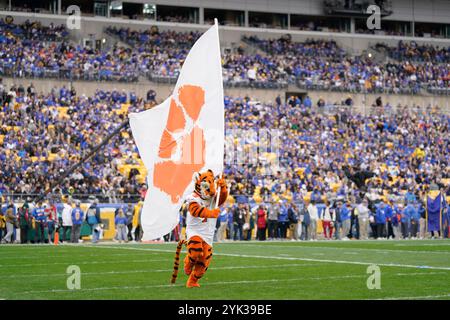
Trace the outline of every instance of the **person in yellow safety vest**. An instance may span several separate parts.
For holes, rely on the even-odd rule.
[[[142,238],[143,234],[143,232],[141,222],[141,214],[143,205],[143,201],[139,201],[134,207],[134,211],[133,215],[132,226],[133,227],[132,234],[134,231],[134,238],[135,242],[140,242]]]

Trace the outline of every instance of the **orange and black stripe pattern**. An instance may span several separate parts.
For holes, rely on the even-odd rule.
[[[178,274],[179,267],[180,263],[180,255],[182,247],[185,242],[185,240],[180,240],[178,243],[176,250],[174,264],[174,268],[171,280],[171,282],[173,285],[176,281]]]
[[[196,202],[191,202],[189,205],[188,210],[189,208],[189,212],[193,217],[204,218],[208,218],[212,216],[213,212],[213,211],[203,206]]]
[[[191,260],[195,262],[198,257],[200,256],[203,251],[202,241],[197,240],[198,237],[193,237],[187,242],[188,254]]]

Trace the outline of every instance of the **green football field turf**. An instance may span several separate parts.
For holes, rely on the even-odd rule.
[[[102,244],[94,246],[89,244],[73,245],[0,245],[0,299],[243,299],[450,299],[450,241],[446,240],[398,241],[328,241],[306,242],[243,242],[215,244],[213,259],[209,269],[201,282],[201,288],[185,288],[186,277],[181,268],[176,285],[169,284],[173,266],[176,243],[154,244]],[[68,290],[67,285],[68,279],[67,268],[72,265],[79,266],[81,273],[80,290]],[[367,284],[369,275],[366,270],[372,263],[379,266],[381,288],[369,290]]]

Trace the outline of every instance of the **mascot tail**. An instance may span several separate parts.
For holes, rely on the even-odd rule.
[[[178,275],[178,271],[180,262],[180,254],[182,247],[185,242],[185,240],[180,240],[178,243],[176,250],[174,264],[174,268],[171,280],[171,282],[173,285],[176,281]]]

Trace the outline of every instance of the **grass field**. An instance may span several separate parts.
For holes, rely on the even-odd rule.
[[[450,299],[450,240],[423,240],[419,241],[352,241],[284,242],[246,242],[214,244],[214,255],[210,268],[201,282],[202,288],[185,289],[186,276],[180,271],[176,285],[169,285],[176,244],[101,244],[96,246],[88,244],[76,245],[0,245],[0,299],[242,299]],[[367,285],[367,267],[375,263],[381,268],[381,289],[368,290]],[[69,276],[66,272],[69,265],[78,265],[81,271],[81,290],[68,290],[66,284]]]

